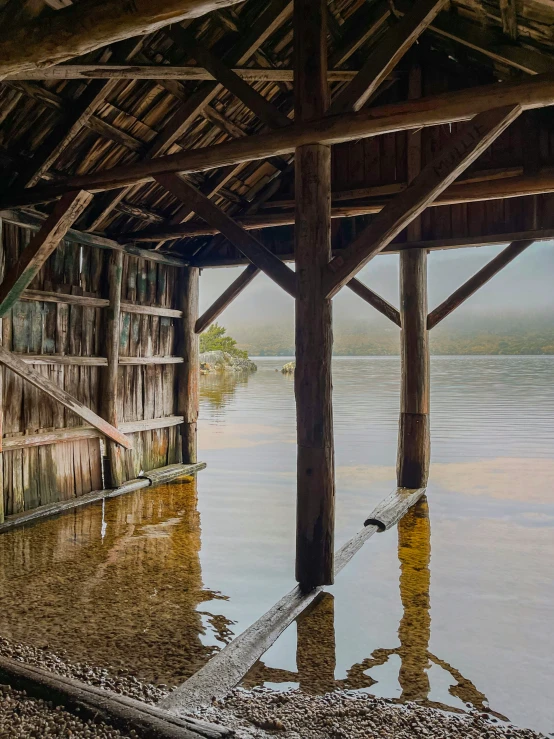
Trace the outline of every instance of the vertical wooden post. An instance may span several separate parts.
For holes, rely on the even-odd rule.
[[[115,250],[110,253],[108,271],[108,289],[109,305],[106,309],[107,313],[106,344],[107,367],[104,371],[103,394],[103,414],[105,419],[117,429],[118,423],[118,379],[120,336],[121,296],[124,252]],[[123,451],[120,446],[106,438],[108,465],[108,473],[109,479],[106,484],[111,487],[117,487],[125,481]]]
[[[401,335],[401,401],[397,466],[397,480],[399,486],[411,488],[425,487],[428,477],[430,452],[429,403],[429,349],[427,325],[427,252],[422,249],[411,249],[400,252],[400,306],[402,330]],[[407,151],[408,181],[414,180],[421,168],[421,131],[408,132]],[[421,97],[421,67],[415,66],[410,70],[409,85],[409,98]],[[421,240],[421,225],[419,217],[408,228],[408,239]]]
[[[297,148],[295,154],[295,189],[296,195],[295,236],[295,251],[297,282],[296,315],[296,360],[295,387],[297,418],[297,519],[296,577],[304,590],[333,582],[334,518],[335,503],[331,365],[332,351],[332,323],[331,302],[323,297],[321,274],[323,267],[331,260],[330,179],[330,146],[315,144]],[[321,116],[328,106],[327,58],[326,49],[326,6],[323,0],[295,0],[294,11],[295,87],[295,120],[299,122]]]
[[[5,509],[4,506],[4,488],[3,465],[3,412],[4,408],[3,391],[3,376],[5,371],[3,366],[0,366],[0,523],[4,522]],[[0,318],[0,346],[2,345],[3,331],[3,318]],[[1,234],[1,220],[0,222],[0,236]]]
[[[183,365],[179,365],[178,392],[178,413],[184,416],[184,422],[181,428],[182,458],[182,463],[192,463],[197,461],[197,422],[199,406],[199,338],[195,331],[195,325],[198,318],[199,292],[199,268],[189,267],[180,270],[181,279],[180,284],[180,307],[183,313],[182,319],[179,325],[179,333],[178,342],[180,354],[184,359]]]

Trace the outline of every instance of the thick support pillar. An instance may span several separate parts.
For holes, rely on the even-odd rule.
[[[297,530],[296,577],[304,590],[333,582],[334,520],[335,506],[331,363],[332,353],[332,331],[331,302],[323,296],[322,271],[331,259],[330,166],[330,146],[312,144],[297,148],[295,154],[295,177],[296,209],[295,248],[297,283],[296,314],[296,361],[295,384],[297,419]],[[295,121],[305,121],[323,114],[328,105],[328,92],[326,54],[326,6],[322,0],[295,0],[294,18],[295,74]]]
[[[117,428],[119,419],[118,414],[118,381],[121,305],[121,295],[124,252],[113,250],[110,255],[108,273],[109,306],[105,309],[107,313],[106,342],[106,353],[108,365],[103,372],[104,376],[103,389],[103,415],[108,422]],[[108,462],[106,486],[117,487],[125,481],[123,451],[118,444],[106,439],[106,449]]]
[[[425,487],[428,478],[430,450],[429,407],[429,350],[427,324],[427,251],[421,249],[400,252],[401,349],[401,401],[397,469],[398,486],[412,488]],[[407,170],[409,183],[419,174],[422,162],[421,153],[422,149],[421,130],[407,136]],[[421,96],[422,87],[421,68],[414,64],[409,73],[409,97],[413,99]],[[408,238],[416,240],[421,240],[421,223],[419,217],[408,226]]]
[[[199,406],[199,339],[195,331],[195,326],[198,319],[199,293],[199,268],[189,267],[180,270],[181,277],[180,288],[181,309],[183,313],[182,319],[179,323],[179,353],[184,359],[183,365],[179,365],[178,392],[178,414],[184,416],[184,422],[181,427],[182,463],[193,463],[197,461],[197,422]]]
[[[397,470],[397,480],[399,486],[411,488],[425,487],[428,479],[430,451],[429,402],[429,349],[427,324],[427,252],[422,249],[414,249],[400,252],[400,294],[402,327],[401,336],[401,400]]]

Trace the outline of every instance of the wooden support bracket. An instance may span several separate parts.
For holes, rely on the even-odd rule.
[[[178,199],[187,204],[202,218],[216,227],[255,265],[264,272],[287,292],[295,297],[296,289],[296,277],[293,271],[249,233],[240,227],[237,223],[194,187],[177,175],[171,174],[157,175],[155,179]]]
[[[518,117],[522,110],[518,104],[487,111],[477,116],[458,133],[453,135],[447,144],[404,191],[395,196],[371,223],[340,256],[335,257],[329,264],[324,282],[326,296],[332,297],[374,256],[384,248],[444,190]]]
[[[63,196],[43,223],[40,229],[20,255],[19,259],[6,276],[0,286],[0,316],[4,316],[9,311],[38,272],[47,259],[57,247],[73,223],[84,210],[92,199],[93,195],[86,191],[76,191]]]
[[[128,449],[132,449],[132,443],[127,437],[98,415],[64,390],[33,369],[11,352],[0,346],[0,363],[7,367],[24,380],[45,393],[71,411],[99,430],[104,435]]]
[[[196,321],[195,328],[195,333],[200,334],[207,328],[244,289],[256,276],[260,272],[259,268],[254,265],[249,265]]]
[[[391,304],[354,277],[346,284],[351,290],[398,326],[401,327],[401,321],[400,312]]]
[[[535,242],[531,240],[521,240],[512,243],[460,287],[430,313],[427,318],[427,328],[429,331],[470,297],[481,287],[530,246]]]

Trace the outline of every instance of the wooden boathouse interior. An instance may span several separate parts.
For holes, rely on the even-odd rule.
[[[547,0],[252,0],[237,3],[202,0],[107,2],[100,0],[1,1],[0,6],[0,183],[1,459],[0,531],[90,501],[200,469],[196,438],[199,375],[198,336],[261,271],[289,293],[296,307],[297,515],[296,589],[220,654],[230,653],[225,683],[208,664],[159,708],[178,713],[238,683],[250,664],[336,575],[372,533],[392,527],[425,492],[430,462],[429,377],[429,331],[534,242],[554,239],[554,6]],[[366,520],[361,532],[335,554],[334,529],[335,497],[331,374],[333,297],[345,287],[361,297],[360,310],[378,310],[399,327],[402,373],[396,492]],[[427,306],[427,263],[435,250],[490,245],[506,245],[503,251],[439,306]],[[355,278],[360,269],[382,252],[400,255],[400,304],[393,306]],[[197,309],[202,270],[244,264],[244,271],[202,316]]]

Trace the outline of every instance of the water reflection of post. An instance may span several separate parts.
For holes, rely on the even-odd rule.
[[[423,497],[402,519],[398,525],[398,553],[400,564],[400,592],[403,609],[403,616],[400,622],[398,632],[400,643],[398,653],[401,659],[399,682],[402,689],[402,700],[411,701],[415,700],[422,701],[428,698],[430,687],[428,673],[429,664],[428,652],[431,620],[430,615],[430,525],[427,498]]]
[[[335,687],[336,648],[335,639],[334,610],[334,597],[328,593],[323,593],[314,602],[313,606],[297,620],[297,648],[296,657],[299,685],[304,692],[314,694],[322,694],[332,691]]]

